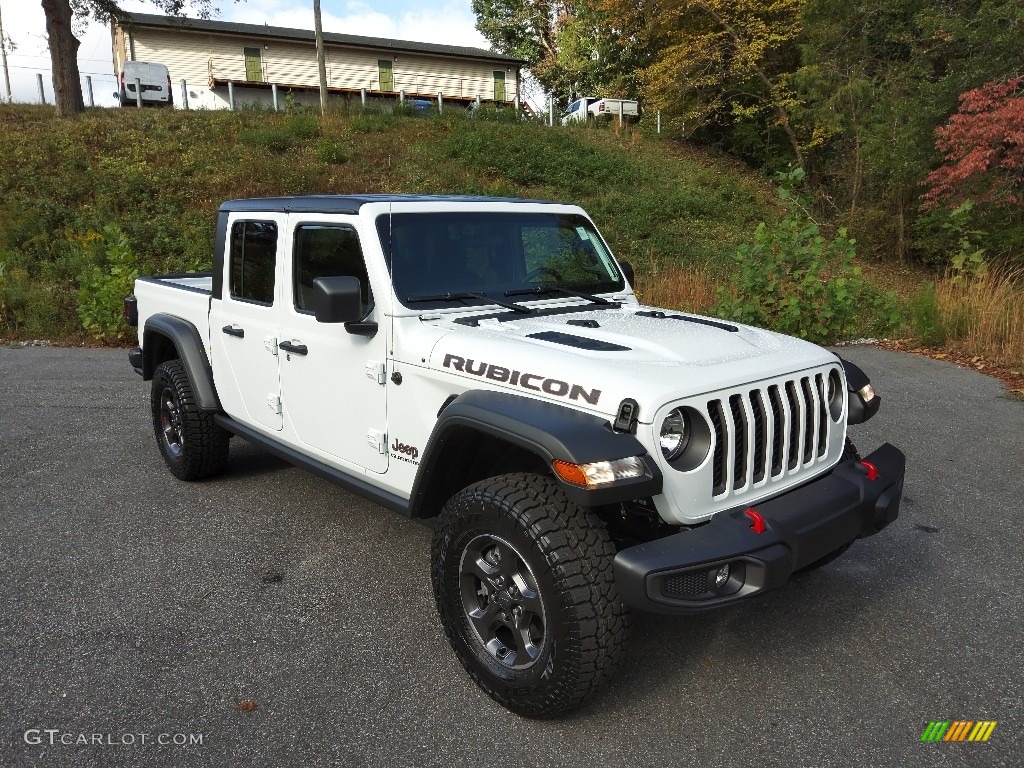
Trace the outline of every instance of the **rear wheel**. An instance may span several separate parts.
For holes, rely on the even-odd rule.
[[[552,479],[532,474],[510,474],[482,481],[457,493],[445,506],[434,534],[432,575],[436,602],[448,640],[468,673],[487,694],[514,713],[533,718],[553,718],[579,706],[610,678],[620,657],[628,633],[628,616],[615,587],[612,565],[615,550],[602,522],[591,512],[569,502]]]
[[[169,360],[159,365],[154,372],[151,391],[151,408],[154,432],[157,444],[166,463],[173,474],[181,480],[196,480],[222,473],[227,463],[230,435],[214,422],[213,414],[201,411],[196,403],[190,380],[180,360]]]

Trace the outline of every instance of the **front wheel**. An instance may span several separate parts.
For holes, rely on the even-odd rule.
[[[531,474],[510,474],[481,481],[457,493],[445,506],[434,534],[432,575],[436,604],[448,639],[467,672],[485,692],[509,710],[529,718],[551,718],[578,707],[610,678],[622,653],[628,631],[628,616],[615,587],[612,565],[615,550],[602,522],[591,512],[568,501],[553,479]]]
[[[201,411],[197,406],[191,383],[181,361],[176,359],[163,362],[154,371],[151,393],[151,407],[154,432],[159,449],[170,471],[180,480],[196,480],[221,473],[226,466],[229,449],[229,433],[215,423],[213,414]]]

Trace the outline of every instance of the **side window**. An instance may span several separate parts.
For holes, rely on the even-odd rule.
[[[231,298],[268,305],[273,305],[278,230],[275,222],[237,221],[232,225],[231,234],[230,267],[229,280]]]
[[[294,302],[297,311],[307,313],[313,313],[313,282],[316,278],[332,276],[354,276],[360,279],[363,316],[367,315],[373,306],[368,277],[357,233],[352,227],[344,225],[321,225],[310,224],[297,226],[295,233],[293,274]]]

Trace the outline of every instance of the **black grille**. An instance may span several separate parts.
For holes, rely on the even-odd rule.
[[[764,409],[760,391],[754,390],[749,393],[750,402],[753,415],[754,448],[753,452],[754,462],[753,479],[755,483],[764,480],[766,460],[766,427]]]
[[[797,396],[795,384],[791,381],[786,383],[785,387],[789,409],[789,452],[788,469],[796,469],[799,459],[799,443],[802,426],[801,419],[801,413],[797,403]]]
[[[782,472],[784,461],[783,451],[784,441],[784,433],[782,428],[784,411],[779,386],[774,385],[768,388],[771,405],[774,425],[772,440],[772,476],[776,476]]]
[[[828,420],[830,417],[826,398],[825,381],[823,374],[817,374],[815,378],[816,388],[818,396],[818,406],[817,410],[818,418],[818,457],[824,456],[827,450],[827,442]]]
[[[741,395],[732,395],[729,400],[732,422],[735,432],[734,467],[733,478],[737,479],[746,477],[747,443],[747,421],[743,407]]]
[[[723,425],[724,420],[721,402],[716,400],[709,403],[709,415],[715,434],[716,441],[713,459],[713,492],[716,496],[726,492],[724,464],[724,458],[727,448],[727,437]]]
[[[827,454],[831,421],[826,400],[826,374],[819,373],[772,385],[708,402],[708,413],[716,441],[713,456],[713,495],[717,497],[731,490],[739,490],[769,478],[779,478],[787,469],[793,471],[810,464]]]
[[[670,597],[690,597],[709,592],[709,577],[707,571],[697,571],[673,575],[665,578],[663,585],[663,595]]]

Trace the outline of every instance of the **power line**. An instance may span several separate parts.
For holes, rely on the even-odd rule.
[[[111,73],[104,73],[84,71],[80,70],[79,74],[84,75],[88,75],[102,77],[107,77],[116,80],[117,76]],[[14,69],[30,70],[31,71],[40,72],[49,68],[43,67],[35,67],[15,65],[9,65],[9,68]]]

